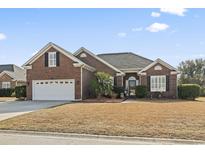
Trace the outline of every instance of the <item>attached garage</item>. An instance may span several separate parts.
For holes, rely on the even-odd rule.
[[[32,100],[75,100],[75,80],[73,79],[63,79],[61,80],[33,80],[32,83]]]

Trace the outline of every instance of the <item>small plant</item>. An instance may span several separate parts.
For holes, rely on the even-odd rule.
[[[114,85],[113,90],[117,95],[117,98],[120,98],[122,93],[124,94],[125,89],[123,88],[125,87],[121,87],[115,86]]]
[[[179,98],[184,99],[189,99],[196,100],[194,99],[200,96],[200,92],[201,88],[199,85],[195,84],[181,84],[183,85],[179,85],[178,88],[178,94]]]
[[[26,86],[18,86],[14,88],[16,89],[15,90],[16,98],[25,98],[26,96]]]
[[[0,97],[11,97],[14,91],[14,89],[12,88],[8,88],[6,89],[0,89]]]
[[[107,97],[111,97],[113,86],[112,87],[112,82],[113,82],[110,75],[108,73],[102,72],[97,72],[96,74],[95,72],[95,77],[96,77],[93,81],[92,79],[91,85],[92,89],[95,93],[98,98],[102,97],[103,96]]]
[[[147,88],[147,87],[143,85],[140,85],[136,86],[136,90],[135,88],[136,92],[135,90],[136,96],[138,98],[146,98],[148,93]]]

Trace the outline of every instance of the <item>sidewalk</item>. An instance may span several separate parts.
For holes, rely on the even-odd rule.
[[[56,144],[59,145],[63,144],[84,145],[101,145],[103,144],[116,145],[120,144],[125,145],[129,144],[134,145],[149,145],[153,144],[157,145],[161,144],[169,144],[167,145],[176,144],[205,144],[205,141],[188,140],[176,139],[165,139],[155,138],[133,137],[116,136],[94,135],[85,134],[63,133],[45,132],[23,131],[18,131],[0,130],[0,144],[28,144],[32,145],[39,144],[48,144],[52,145]]]

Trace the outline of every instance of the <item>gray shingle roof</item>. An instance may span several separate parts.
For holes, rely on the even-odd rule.
[[[103,54],[99,54],[98,56],[112,65],[121,70],[126,69],[135,69],[133,68],[140,70],[152,63],[153,61],[149,59],[143,57],[135,54],[131,52],[124,52],[122,53],[113,53]]]
[[[4,72],[5,73],[12,77],[14,80],[22,81],[26,81],[26,74],[25,70],[17,66],[12,64],[7,64],[9,65],[0,65],[0,73]]]
[[[7,64],[9,65],[0,65],[0,73],[3,71],[9,71],[13,72],[14,70],[14,68],[12,64]]]

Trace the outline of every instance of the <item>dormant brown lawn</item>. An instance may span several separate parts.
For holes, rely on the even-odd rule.
[[[0,122],[0,129],[26,130],[43,131],[78,133],[96,134],[113,135],[127,136],[150,137],[170,138],[193,139],[205,140],[205,98],[201,98],[197,101],[164,100],[142,100],[135,103],[129,103],[125,104],[119,103],[82,103],[65,105],[54,108],[46,109],[20,116]]]

